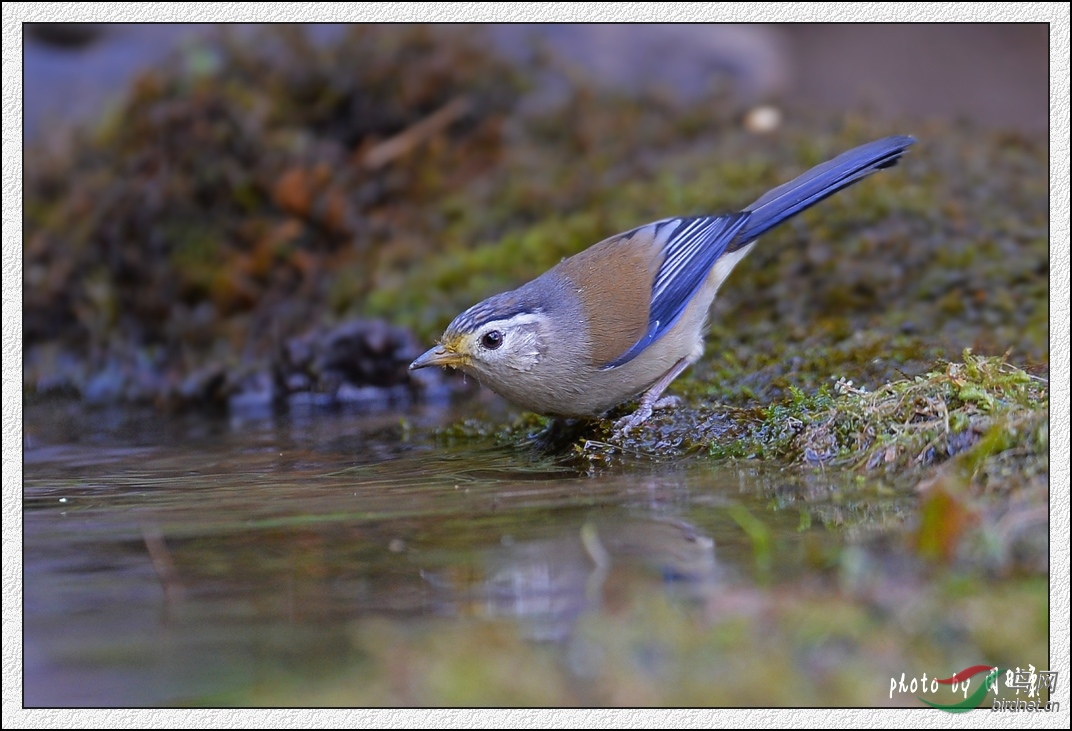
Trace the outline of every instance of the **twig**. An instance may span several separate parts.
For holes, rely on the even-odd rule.
[[[405,155],[423,142],[439,133],[470,111],[471,105],[467,98],[461,97],[451,101],[427,117],[412,125],[396,135],[368,150],[362,158],[362,165],[368,170],[376,170]]]

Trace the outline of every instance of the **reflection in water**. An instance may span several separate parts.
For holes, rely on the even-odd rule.
[[[700,535],[688,523],[665,520],[633,521],[599,527],[593,522],[584,523],[578,530],[553,539],[508,545],[499,551],[490,552],[486,560],[488,576],[480,588],[479,612],[488,617],[508,617],[520,620],[527,636],[535,640],[561,641],[566,639],[575,620],[584,611],[599,611],[610,571],[635,569],[639,564],[661,577],[668,587],[672,584],[684,586],[686,595],[711,587],[715,580],[714,541]]]
[[[530,641],[561,648],[570,672],[585,672],[571,635],[581,618],[610,616],[637,595],[661,594],[672,602],[701,605],[722,593],[723,584],[750,580],[754,548],[726,506],[762,512],[769,495],[779,494],[781,509],[764,517],[771,531],[795,539],[801,521],[780,483],[754,473],[706,464],[637,465],[589,478],[521,447],[492,449],[438,444],[429,436],[438,415],[422,411],[400,416],[329,414],[228,423],[164,421],[156,414],[115,421],[56,406],[28,411],[24,493],[24,702],[30,706],[116,706],[206,703],[286,677],[310,682],[362,661],[363,650],[352,642],[354,627],[383,617],[413,627],[440,621],[462,633],[469,624],[510,622]]]

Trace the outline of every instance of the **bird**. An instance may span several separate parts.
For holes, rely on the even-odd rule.
[[[639,396],[638,408],[615,423],[615,434],[625,435],[645,422],[656,409],[674,406],[677,399],[661,397],[673,380],[702,356],[708,312],[721,285],[761,236],[788,219],[879,170],[895,165],[915,139],[902,134],[877,140],[844,152],[770,191],[736,213],[666,218],[611,236],[562,261],[543,274],[516,289],[489,297],[461,313],[449,324],[438,343],[411,362],[410,370],[436,366],[455,367],[522,409],[561,419],[595,418]]]

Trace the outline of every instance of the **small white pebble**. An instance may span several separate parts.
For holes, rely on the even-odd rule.
[[[750,110],[745,116],[743,121],[743,125],[746,130],[755,134],[767,134],[772,132],[780,126],[782,121],[782,112],[777,108],[770,105],[761,105]]]

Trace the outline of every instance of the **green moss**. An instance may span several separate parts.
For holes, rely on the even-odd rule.
[[[786,459],[839,464],[899,474],[918,466],[936,463],[955,456],[973,473],[982,462],[1015,446],[1026,447],[1025,459],[1045,459],[1043,441],[1034,438],[1042,421],[1048,421],[1048,387],[1046,382],[1008,364],[1004,358],[975,356],[966,350],[961,362],[945,364],[923,376],[891,382],[871,392],[853,387],[852,381],[838,381],[836,397],[825,387],[810,395],[792,387],[790,399],[763,409],[763,418],[753,437],[773,455]]]
[[[742,409],[695,402],[709,393],[719,393],[720,386],[691,381],[683,407],[654,415],[642,428],[624,438],[613,431],[614,418],[630,412],[630,405],[615,410],[604,419],[575,423],[559,432],[568,437],[563,444],[577,455],[598,461],[617,451],[657,458],[678,456],[702,450],[712,458],[762,458],[809,464],[829,464],[892,475],[908,474],[955,457],[965,470],[975,475],[987,461],[1015,448],[1026,470],[1046,467],[1048,440],[1048,382],[1009,364],[1005,358],[976,356],[965,350],[961,361],[936,364],[926,375],[892,381],[871,392],[843,379],[810,392],[790,385],[787,398],[764,407]],[[551,420],[527,413],[510,424],[486,424],[479,421],[462,422],[439,432],[441,438],[451,440],[492,440],[500,444],[533,442],[533,436],[548,428]]]

